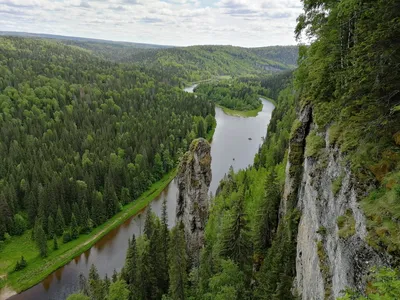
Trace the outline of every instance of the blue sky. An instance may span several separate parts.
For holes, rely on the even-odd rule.
[[[296,43],[293,34],[297,16],[302,12],[302,4],[300,0],[145,0],[0,0],[0,31],[21,31],[85,37],[124,41],[182,46],[204,44],[224,44],[250,47],[274,45],[288,45]]]

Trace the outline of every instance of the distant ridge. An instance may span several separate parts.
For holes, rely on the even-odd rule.
[[[117,45],[122,45],[137,48],[149,49],[153,49],[170,48],[175,46],[171,46],[152,44],[140,43],[120,41],[115,41],[100,39],[90,38],[78,37],[58,35],[48,34],[32,33],[24,32],[4,31],[0,31],[0,36],[6,36],[27,37],[40,38],[49,39],[53,39],[65,41],[83,42],[90,43],[112,44]]]

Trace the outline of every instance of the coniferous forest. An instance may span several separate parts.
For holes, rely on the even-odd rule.
[[[226,46],[201,46],[182,48],[154,48],[137,50],[111,44],[102,49],[101,43],[52,40],[40,38],[0,37],[0,255],[6,259],[4,249],[15,243],[16,237],[29,235],[36,247],[37,258],[27,260],[23,254],[6,267],[0,266],[15,282],[26,269],[40,264],[52,252],[99,227],[169,174],[173,173],[193,140],[199,137],[210,139],[215,128],[215,104],[241,111],[257,109],[260,105],[259,96],[273,98],[275,106],[267,132],[250,167],[240,170],[228,169],[215,195],[211,195],[202,248],[198,260],[191,256],[183,221],[169,229],[166,200],[159,218],[149,208],[145,215],[143,235],[130,237],[124,265],[120,271],[110,269],[104,278],[93,264],[88,275],[79,277],[79,292],[68,296],[69,300],[127,299],[132,300],[325,299],[363,300],[400,298],[400,18],[400,2],[396,0],[302,0],[303,12],[298,18],[294,31],[299,42],[306,40],[310,43],[296,47],[243,48]],[[182,92],[182,85],[201,80],[212,80],[200,83],[193,94]],[[10,283],[0,277],[0,287]],[[224,75],[232,76],[230,80],[221,80]]]
[[[34,228],[34,235],[40,245],[56,236],[63,236],[66,242],[77,237],[81,233],[86,233],[117,213],[122,207],[137,198],[155,182],[174,169],[176,162],[194,138],[203,137],[213,125],[214,108],[212,103],[156,81],[134,67],[119,65],[99,59],[87,51],[55,42],[17,38],[0,38],[1,80],[1,147],[0,240],[4,240],[7,235],[22,235],[27,228]],[[41,249],[42,256],[46,256],[46,249]]]

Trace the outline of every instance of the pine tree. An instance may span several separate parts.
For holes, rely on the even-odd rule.
[[[53,235],[53,250],[58,250],[59,248],[58,244],[57,237],[56,235]]]
[[[138,240],[144,244],[140,245],[141,250],[138,261],[138,272],[137,291],[138,299],[153,299],[153,292],[155,279],[153,275],[154,274],[151,269],[152,259],[153,259],[150,255],[149,247],[151,242],[145,238]]]
[[[107,176],[106,180],[104,194],[104,200],[107,217],[110,218],[119,210],[119,205],[117,195],[116,195],[114,187],[111,180]]]
[[[48,235],[50,238],[54,236],[55,230],[55,226],[53,217],[50,215],[49,214],[48,221]]]
[[[35,231],[34,236],[36,243],[38,249],[41,257],[46,257],[48,253],[47,244],[47,240],[46,235],[43,229],[41,222],[38,220],[35,225]]]
[[[111,284],[109,290],[109,294],[107,298],[107,300],[128,300],[129,298],[129,290],[126,283],[122,280],[119,280],[112,283]]]
[[[278,218],[280,199],[280,194],[279,185],[277,179],[276,173],[272,171],[268,173],[266,177],[265,184],[265,193],[263,201],[258,212],[259,216],[256,220],[256,230],[255,243],[259,252],[263,252],[271,246],[272,241],[277,229],[278,223]]]
[[[132,239],[129,243],[129,247],[127,251],[127,254],[124,267],[122,271],[121,277],[126,281],[128,285],[134,286],[136,281],[137,271],[137,263],[138,255],[136,247],[136,240],[135,235],[133,235]]]
[[[224,230],[222,236],[222,240],[221,255],[232,260],[239,265],[239,266],[243,271],[245,266],[250,264],[251,252],[252,251],[251,244],[250,231],[246,217],[244,206],[244,191],[242,190],[239,194],[239,196],[235,203],[231,213],[230,220],[227,226]]]
[[[106,292],[105,287],[105,286],[98,273],[97,268],[93,265],[92,265],[89,271],[89,275],[88,280],[89,283],[90,297],[93,300],[101,300],[105,299],[107,290]]]
[[[72,214],[71,221],[71,237],[73,240],[78,238],[79,237],[79,233],[77,221],[74,214]]]
[[[121,201],[123,205],[126,205],[131,202],[131,197],[129,189],[125,187],[123,187],[121,191]]]
[[[91,217],[94,222],[96,226],[98,226],[104,223],[106,219],[106,214],[105,207],[103,199],[103,196],[101,192],[94,192],[92,206],[91,213]]]
[[[112,282],[115,283],[118,279],[118,274],[116,270],[117,269],[114,269],[112,277]]]
[[[60,207],[58,207],[57,212],[57,214],[55,222],[55,232],[57,236],[61,236],[63,234],[65,226],[64,218]]]
[[[152,212],[151,205],[149,205],[146,214],[146,216],[144,230],[144,234],[146,235],[147,239],[150,239],[153,233],[154,229],[154,216]]]
[[[186,299],[187,280],[187,275],[186,271],[187,267],[187,260],[186,245],[184,233],[183,229],[177,226],[171,230],[170,244],[169,251],[169,269],[170,287],[170,291],[171,297],[175,300],[182,300]]]
[[[86,233],[90,232],[90,220],[89,211],[87,205],[86,200],[83,200],[81,204],[81,209],[80,207],[81,215],[81,223],[79,224],[81,229],[81,233]]]
[[[160,235],[161,240],[160,245],[161,249],[160,250],[161,258],[158,271],[160,275],[161,280],[160,285],[160,289],[164,292],[162,293],[167,293],[169,285],[168,262],[169,238],[168,220],[167,201],[164,197],[162,207]]]

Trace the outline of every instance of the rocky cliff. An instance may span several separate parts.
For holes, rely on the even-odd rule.
[[[189,150],[183,157],[179,168],[179,172],[177,176],[178,187],[179,193],[177,207],[177,221],[183,223],[185,230],[185,235],[190,256],[194,265],[198,264],[199,253],[204,243],[204,231],[207,219],[209,206],[208,191],[211,181],[212,176],[211,171],[211,148],[209,143],[204,139],[197,139],[192,142]]]
[[[389,258],[371,248],[366,241],[367,233],[365,216],[360,208],[359,201],[364,195],[362,189],[358,189],[356,180],[352,174],[344,156],[335,145],[330,143],[329,131],[318,130],[312,119],[312,108],[307,106],[302,109],[297,122],[294,126],[290,143],[284,193],[280,208],[280,217],[283,218],[288,210],[296,208],[301,212],[297,236],[296,275],[294,282],[294,293],[299,295],[301,299],[334,299],[342,295],[341,292],[348,287],[362,291],[366,284],[365,279],[371,267],[376,265],[381,266],[389,263]]]

